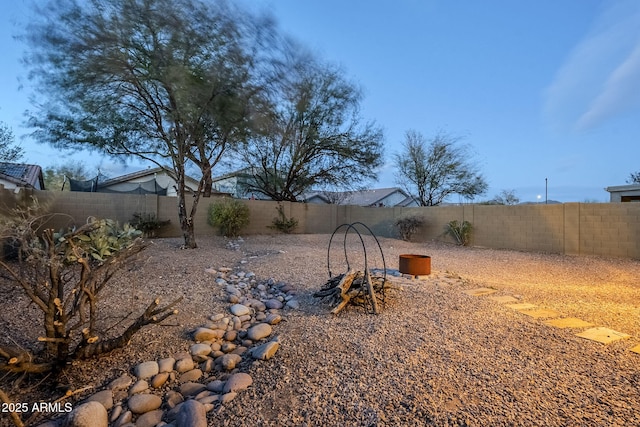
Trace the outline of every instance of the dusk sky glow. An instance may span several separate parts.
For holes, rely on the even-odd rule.
[[[363,87],[362,117],[366,120],[374,120],[385,129],[386,158],[400,149],[406,130],[414,129],[429,137],[441,131],[460,137],[474,148],[476,159],[490,186],[489,192],[476,201],[489,199],[505,189],[513,190],[522,201],[535,201],[538,194],[544,195],[547,177],[549,199],[565,202],[609,201],[604,187],[624,184],[631,172],[640,171],[640,41],[640,2],[635,0],[524,0],[400,0],[395,2],[374,0],[241,0],[249,9],[271,11],[281,29],[326,60],[341,65],[348,77]],[[62,153],[23,137],[30,131],[23,126],[23,112],[29,108],[30,87],[19,59],[26,47],[13,38],[29,15],[28,1],[16,0],[4,5],[0,23],[0,49],[3,65],[0,69],[0,120],[10,126],[25,151],[24,162],[45,166],[64,163],[68,159],[83,160],[114,176],[143,168],[138,164],[122,165],[84,153]],[[391,162],[386,163],[374,188],[395,186]]]

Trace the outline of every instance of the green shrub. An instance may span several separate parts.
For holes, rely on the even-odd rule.
[[[217,227],[222,235],[230,238],[237,237],[242,228],[249,224],[249,216],[250,212],[248,206],[242,202],[236,199],[227,198],[223,198],[209,205],[208,216],[208,221],[210,225]]]
[[[452,220],[447,225],[447,233],[453,236],[457,243],[460,245],[466,246],[470,241],[472,227],[471,223],[467,221],[459,222],[456,220]]]
[[[284,212],[284,207],[280,202],[276,208],[278,213],[277,217],[273,219],[271,227],[270,225],[268,228],[278,230],[285,234],[289,234],[293,232],[297,228],[298,224],[298,220],[292,217],[291,218],[287,218]]]
[[[420,227],[424,225],[424,218],[416,215],[408,215],[403,217],[399,218],[395,221],[394,225],[397,230],[399,234],[401,239],[405,241],[410,241],[413,235],[417,232]]]

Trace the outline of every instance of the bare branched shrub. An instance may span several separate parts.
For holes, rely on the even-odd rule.
[[[425,221],[423,217],[415,215],[409,215],[397,219],[394,224],[399,234],[401,239],[405,241],[410,241],[413,235],[417,232],[419,228],[423,226]]]
[[[49,217],[35,199],[27,206],[19,206],[0,220],[0,237],[5,241],[11,242],[17,250],[16,261],[0,260],[0,268],[6,273],[6,277],[18,287],[42,313],[42,329],[38,341],[44,344],[44,348],[36,353],[37,345],[30,349],[0,346],[0,371],[40,373],[59,370],[70,360],[87,358],[126,346],[135,332],[146,325],[158,323],[177,312],[172,308],[179,300],[159,309],[159,299],[154,300],[148,307],[120,336],[102,337],[97,334],[96,325],[99,315],[98,295],[109,283],[116,273],[137,259],[137,255],[149,245],[139,238],[141,232],[125,224],[122,228],[113,220],[91,218],[81,227],[62,232],[42,227],[43,221]]]

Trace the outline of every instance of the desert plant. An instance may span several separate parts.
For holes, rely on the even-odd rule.
[[[0,269],[4,270],[7,278],[17,286],[43,314],[43,333],[37,340],[45,345],[39,353],[0,344],[0,370],[19,373],[23,372],[40,373],[52,371],[57,372],[71,360],[89,358],[127,345],[133,335],[145,325],[157,323],[176,313],[172,308],[179,300],[158,309],[159,299],[154,300],[142,314],[119,336],[105,337],[98,336],[96,325],[100,313],[99,294],[115,274],[128,266],[148,244],[138,238],[141,232],[125,224],[122,228],[113,220],[91,218],[83,226],[65,231],[56,232],[52,229],[42,227],[43,222],[51,216],[43,213],[35,199],[29,206],[19,206],[0,220],[1,237],[6,241],[10,241],[18,250],[18,259],[14,262],[0,259]]]
[[[292,217],[291,218],[287,218],[284,212],[284,207],[280,202],[276,208],[278,216],[273,219],[271,226],[268,226],[268,228],[278,230],[285,234],[289,234],[293,232],[297,228],[298,224],[298,220]]]
[[[394,225],[397,230],[399,234],[401,239],[405,241],[410,241],[413,235],[417,232],[420,227],[424,225],[424,218],[420,216],[414,215],[409,215],[402,217],[398,218],[394,223]]]
[[[237,237],[242,228],[249,224],[249,218],[250,212],[248,206],[239,200],[225,197],[211,204],[208,211],[208,221],[210,225],[217,227],[222,235],[230,238]]]
[[[471,223],[465,220],[461,222],[454,220],[447,223],[447,233],[453,236],[457,243],[460,245],[466,246],[470,242],[470,238],[472,229]]]
[[[133,214],[133,218],[130,224],[138,230],[141,231],[144,237],[154,237],[157,231],[170,223],[170,220],[160,221],[154,213],[140,213],[138,212]]]

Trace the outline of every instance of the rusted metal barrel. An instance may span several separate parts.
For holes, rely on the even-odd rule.
[[[431,257],[426,255],[408,254],[403,254],[399,256],[399,271],[404,274],[408,274],[416,276],[423,275],[429,275],[431,272]]]

